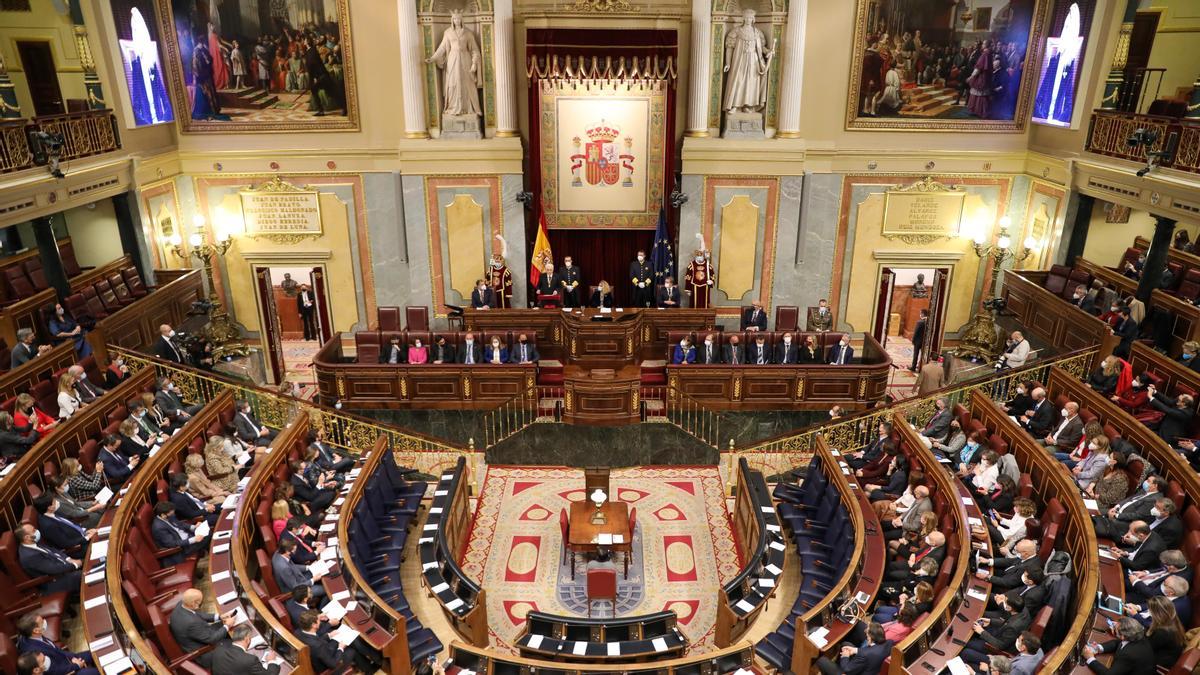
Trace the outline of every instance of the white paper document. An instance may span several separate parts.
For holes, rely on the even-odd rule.
[[[785,545],[777,541],[772,541],[769,545],[770,548],[775,550],[782,551],[786,549]]]
[[[758,581],[758,586],[768,588],[773,588],[775,585],[775,580],[772,578],[760,578]]]
[[[828,635],[829,631],[827,627],[822,626],[814,630],[808,634],[808,637],[811,642],[820,649],[823,649],[828,643],[826,636]]]
[[[1091,511],[1098,511],[1098,505],[1097,500],[1093,499],[1089,499],[1085,498],[1084,501],[1085,507]]]
[[[224,570],[223,571],[212,574],[211,579],[212,582],[217,582],[225,579],[230,578],[230,570]]]
[[[612,544],[625,544],[625,538],[623,534],[612,534]]]
[[[114,495],[111,489],[107,487],[103,487],[95,496],[95,501],[98,503],[107,505],[108,503]]]
[[[613,535],[609,533],[599,533],[597,536],[597,543],[600,545],[607,546],[613,544]]]
[[[118,649],[96,657],[98,664],[105,667],[125,657],[127,655],[120,649]]]
[[[964,663],[961,657],[955,657],[948,661],[946,665],[947,670],[953,675],[972,675],[975,671]]]
[[[84,609],[86,610],[101,606],[107,603],[108,599],[107,595],[101,595],[84,601]]]
[[[543,636],[539,634],[531,634],[528,641],[528,647],[532,649],[539,649],[543,641]]]
[[[320,555],[320,559],[324,561],[328,561],[337,559],[338,552],[336,547],[327,547],[322,551]]]
[[[437,530],[439,526],[438,523],[428,524],[424,525],[423,530],[426,531],[433,531]]]
[[[228,551],[230,546],[228,542],[213,546],[212,551],[215,553],[222,553]]]
[[[780,575],[782,570],[773,564],[768,564],[764,569],[769,573],[776,576]]]
[[[349,599],[351,597],[351,593],[348,589],[334,594],[332,597],[332,600],[341,601]]]
[[[587,642],[576,641],[573,646],[572,653],[578,656],[582,656],[586,654]]]
[[[437,497],[441,496],[445,496],[448,492],[447,490],[437,490],[434,492],[434,496]]]
[[[458,598],[454,598],[452,601],[447,602],[445,606],[447,610],[453,611],[457,610],[464,605],[464,601]]]
[[[193,533],[194,536],[207,537],[211,530],[210,526],[208,525],[207,521],[202,521],[194,526]]]
[[[231,591],[216,598],[216,602],[218,606],[222,606],[229,603],[233,602],[237,600],[237,591]]]
[[[735,604],[735,607],[745,613],[748,613],[754,610],[755,606],[751,603],[746,600],[742,600]]]
[[[966,595],[971,598],[982,601],[988,601],[988,595],[976,589],[972,588],[967,591]]]
[[[108,548],[108,540],[93,542],[89,548],[89,560],[98,560],[103,559],[107,556]]]
[[[108,537],[112,530],[111,526],[102,527],[97,529],[97,536],[104,538],[104,537]]]
[[[337,526],[337,523],[324,523],[318,528],[319,532],[330,532],[336,530]]]
[[[665,651],[668,649],[665,638],[661,637],[652,639],[652,645],[656,651],[660,652]]]
[[[331,566],[330,562],[327,560],[318,560],[308,565],[308,569],[314,578],[320,576],[327,575],[330,570]]]
[[[105,577],[105,570],[101,569],[101,570],[87,574],[84,578],[84,582],[89,585],[103,581]]]
[[[321,612],[326,615],[326,616],[330,622],[336,622],[342,619],[347,613],[347,609],[336,600],[332,600],[322,607]]]
[[[429,509],[429,514],[439,514],[443,512],[443,508],[441,507],[433,507]]]
[[[607,644],[607,656],[619,656],[621,653],[621,642],[611,642]]]
[[[100,638],[89,643],[89,647],[90,651],[95,652],[99,651],[113,644],[113,637],[111,635]]]
[[[348,646],[359,637],[359,632],[345,623],[338,628],[327,635],[344,647]]]
[[[435,594],[438,594],[449,589],[448,583],[444,582],[430,588],[431,592]]]

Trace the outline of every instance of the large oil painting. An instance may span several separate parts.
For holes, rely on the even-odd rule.
[[[1040,60],[1046,0],[858,0],[847,108],[847,129],[877,130],[1022,131],[1029,118],[1030,97]]]
[[[347,0],[159,0],[169,72],[177,102],[177,116],[185,132],[200,132],[345,131],[359,128]]]

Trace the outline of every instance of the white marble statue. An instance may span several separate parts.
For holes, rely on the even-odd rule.
[[[451,25],[443,34],[440,45],[434,53],[426,62],[434,62],[440,67],[444,67],[444,115],[481,115],[481,109],[477,92],[481,84],[481,56],[479,46],[474,34],[463,26],[462,11],[455,10],[451,14]]]
[[[729,112],[752,112],[761,110],[766,104],[767,73],[774,54],[774,46],[767,50],[764,33],[754,26],[755,11],[748,9],[743,12],[742,24],[731,31],[725,39],[724,71],[726,75],[722,110]]]

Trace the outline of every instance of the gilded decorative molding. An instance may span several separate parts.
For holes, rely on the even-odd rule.
[[[464,399],[471,399],[472,395],[472,381],[469,374],[464,374],[462,377],[462,386]]]
[[[796,386],[795,395],[796,400],[804,400],[805,384],[805,377],[799,377],[796,382]]]
[[[564,390],[564,407],[567,412],[573,411],[574,407],[573,394],[572,390],[568,388]]]
[[[627,355],[632,355],[634,346],[632,337],[626,337],[626,349]]]
[[[742,392],[742,379],[740,375],[734,375],[732,386],[732,398],[736,401],[740,401]]]
[[[577,355],[577,347],[576,338],[572,337],[570,340],[570,353],[573,358]]]
[[[631,4],[628,0],[576,0],[567,9],[572,12],[591,13],[636,13],[641,11],[641,7],[636,5]]]
[[[401,376],[399,379],[399,386],[400,396],[403,400],[408,398],[408,386],[407,377]]]
[[[624,81],[663,80],[676,81],[678,73],[674,57],[662,57],[658,55],[621,57],[604,56],[606,57],[565,54],[548,56],[541,59],[531,55],[527,60],[527,79],[558,80],[617,80]]]
[[[858,390],[857,398],[861,400],[865,397],[868,381],[866,377],[859,377]]]
[[[639,407],[640,402],[639,397],[639,389],[635,386],[632,391],[631,398],[632,408],[636,411]]]
[[[336,377],[336,389],[340,398],[345,398],[346,394],[345,380],[343,374],[338,374]]]

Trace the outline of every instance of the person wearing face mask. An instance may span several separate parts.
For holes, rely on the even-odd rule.
[[[1030,408],[1023,413],[1017,421],[1035,438],[1042,438],[1049,434],[1055,423],[1056,414],[1053,406],[1046,399],[1045,388],[1037,387],[1031,393],[1033,403]]]
[[[176,345],[173,340],[176,334],[172,327],[168,324],[164,324],[159,327],[160,337],[155,343],[154,350],[154,355],[163,360],[175,363],[185,363],[184,351]]]
[[[891,440],[892,424],[882,420],[877,427],[877,438],[862,450],[844,455],[847,462],[852,468],[859,469],[866,465],[877,461],[880,456],[893,451],[895,447],[895,443]]]
[[[924,396],[946,385],[946,376],[943,358],[940,354],[935,354],[925,364],[921,366],[913,386],[913,393],[919,396]]]
[[[1023,571],[1019,585],[1007,591],[993,595],[991,599],[993,606],[999,607],[1001,598],[1007,598],[1010,602],[1013,598],[1020,597],[1031,615],[1035,615],[1046,603],[1049,591],[1041,585],[1045,578],[1044,570],[1039,567],[1031,567]],[[1004,614],[1000,611],[990,610],[983,615],[990,618],[1003,618]]]
[[[1126,602],[1123,609],[1126,614],[1137,620],[1145,626],[1149,628],[1153,619],[1152,610],[1156,603],[1161,603],[1160,611],[1165,609],[1178,616],[1179,620],[1186,624],[1190,624],[1193,613],[1192,604],[1188,594],[1190,584],[1184,579],[1179,576],[1168,576],[1161,581],[1158,588],[1159,594],[1151,597],[1143,604]]]
[[[936,562],[940,566],[945,556],[945,534],[935,530],[927,534],[921,542],[906,559],[888,563],[886,577],[890,581],[911,581],[915,584],[911,577],[917,570],[922,561],[928,558]]]
[[[1162,418],[1157,425],[1146,424],[1156,430],[1160,438],[1173,447],[1180,437],[1185,437],[1190,431],[1195,414],[1195,402],[1192,396],[1188,394],[1181,394],[1173,398],[1158,392],[1154,385],[1148,385],[1149,404],[1152,409],[1162,414]]]
[[[1102,435],[1089,440],[1087,447],[1087,456],[1078,461],[1067,459],[1060,459],[1071,471],[1079,489],[1085,491],[1099,480],[1107,467],[1110,460],[1109,451],[1109,439]]]
[[[1055,452],[1068,452],[1075,447],[1083,436],[1084,424],[1079,415],[1079,404],[1069,400],[1059,412],[1061,420],[1053,431],[1040,439],[1039,443]]]
[[[1024,366],[1029,357],[1031,349],[1029,342],[1025,339],[1020,331],[1014,331],[1007,342],[1005,351],[1000,357],[997,368],[1019,368]]]
[[[932,450],[938,455],[954,461],[961,450],[966,443],[967,439],[966,434],[962,431],[960,422],[956,419],[952,419],[949,426],[949,430],[945,440],[932,440]]]
[[[854,355],[854,349],[850,344],[848,336],[843,335],[839,343],[831,348],[828,363],[832,365],[844,365],[849,364],[853,361]]]
[[[832,329],[832,313],[828,306],[827,299],[820,299],[817,307],[808,307],[807,329],[810,331],[821,332],[826,332]]]
[[[168,497],[169,501],[175,506],[178,517],[185,521],[193,521],[203,517],[211,526],[215,526],[220,516],[219,508],[219,500],[206,501],[191,494],[188,475],[184,473],[170,474]]]
[[[486,347],[484,357],[486,363],[493,364],[503,364],[508,362],[509,358],[509,351],[507,347],[499,337],[493,336]]]
[[[756,299],[751,302],[751,307],[742,311],[741,324],[740,329],[743,331],[766,331],[768,323],[766,314],[763,308],[763,303],[760,299]]]
[[[1193,571],[1189,566],[1187,557],[1179,549],[1169,549],[1160,554],[1158,565],[1147,570],[1128,572],[1125,584],[1126,592],[1125,602],[1144,605],[1149,599],[1163,594],[1163,582],[1170,577],[1176,577],[1190,585],[1193,580]]]
[[[393,333],[388,339],[387,344],[380,351],[378,362],[382,364],[399,364],[404,363],[405,357],[405,351],[399,335]]]
[[[685,276],[685,286],[691,296],[691,306],[695,308],[708,308],[710,304],[711,291],[715,283],[713,267],[707,250],[699,249],[694,251],[693,260],[689,262]]]
[[[674,281],[674,277],[668,276],[664,278],[662,287],[657,290],[657,294],[656,303],[659,308],[677,308],[682,306],[680,292]]]
[[[748,363],[755,365],[766,365],[771,363],[771,353],[769,348],[766,344],[766,337],[760,334],[755,336],[754,341],[749,348]]]
[[[1132,415],[1137,416],[1147,409],[1149,401],[1148,386],[1152,380],[1146,373],[1142,373],[1130,380],[1128,385],[1122,387],[1119,383],[1114,395],[1109,398],[1124,410]]]
[[[457,362],[457,353],[455,347],[446,340],[445,336],[438,335],[435,339],[430,354],[431,360],[433,364],[451,364]]]
[[[1200,359],[1196,358],[1199,351],[1200,353],[1200,342],[1189,340],[1182,345],[1182,351],[1180,356],[1175,362],[1186,366],[1193,371],[1200,372]]]
[[[1121,360],[1111,355],[1106,357],[1099,367],[1090,374],[1087,383],[1090,388],[1106,396],[1111,396],[1116,390],[1121,369]]]
[[[109,366],[105,370],[105,385],[108,390],[116,387],[122,382],[132,376],[129,368],[122,358],[118,357],[110,362]]]
[[[957,472],[960,477],[965,477],[972,474],[975,466],[979,464],[982,459],[983,454],[987,449],[983,444],[984,437],[980,431],[973,431],[968,436],[957,456],[952,458],[957,466]]]
[[[133,422],[135,433],[148,447],[165,442],[169,437],[147,413],[147,407],[139,397],[126,402],[126,407],[129,413],[127,420]]]
[[[799,350],[794,342],[792,334],[789,332],[784,334],[780,343],[776,345],[774,357],[774,363],[785,365],[796,365],[799,361]]]
[[[990,566],[990,570],[982,567],[975,573],[979,579],[990,581],[994,590],[1004,592],[1022,585],[1022,576],[1030,569],[1041,568],[1042,562],[1038,557],[1038,543],[1029,538],[1018,541],[1013,548],[1013,556],[992,558],[980,557],[979,562]]]
[[[1033,388],[1032,383],[1022,382],[1017,384],[1013,392],[1013,396],[1010,400],[1003,404],[1006,414],[1011,417],[1018,417],[1025,414],[1026,411],[1032,408],[1034,402],[1031,395]]]
[[[1100,314],[1099,318],[1107,324],[1111,329],[1115,329],[1119,324],[1122,319],[1121,309],[1125,307],[1124,303],[1117,300],[1108,305],[1107,311]]]
[[[48,329],[50,334],[56,342],[61,342],[69,339],[73,341],[76,353],[81,359],[92,354],[92,349],[85,336],[87,332],[65,309],[62,304],[55,304],[55,314],[48,320]]]
[[[807,336],[801,342],[797,355],[797,364],[813,364],[820,363],[821,359],[818,355],[815,338],[812,336]]]
[[[630,265],[629,274],[632,285],[632,305],[636,307],[648,307],[654,299],[654,273],[652,265],[648,262],[644,251],[639,250],[634,261]]]
[[[1138,571],[1149,569],[1157,564],[1160,554],[1166,550],[1166,546],[1158,533],[1151,530],[1147,522],[1142,520],[1137,520],[1130,523],[1128,530],[1121,536],[1119,545],[1111,545],[1108,550],[1113,556],[1118,558],[1123,568],[1127,570]]]
[[[582,282],[582,273],[580,268],[574,265],[572,256],[564,256],[563,266],[559,276],[559,283],[562,293],[564,306],[573,308],[581,306],[579,288]]]
[[[1009,598],[1001,595],[1001,604],[1002,618],[980,618],[971,626],[975,635],[967,642],[959,656],[967,664],[989,663],[988,649],[1004,652],[1013,652],[1016,648],[1016,643],[1020,635],[1027,630],[1033,621],[1033,616],[1020,597]]]
[[[1120,342],[1113,351],[1113,354],[1121,358],[1128,359],[1132,345],[1133,340],[1137,338],[1139,331],[1139,325],[1137,321],[1132,318],[1130,310],[1127,306],[1120,309],[1120,319],[1115,327],[1111,329],[1112,334],[1120,338]]]
[[[494,237],[501,242],[503,252],[493,254],[489,266],[485,271],[485,280],[492,289],[495,295],[497,308],[503,309],[512,308],[512,295],[513,285],[512,274],[505,262],[507,251],[507,245],[503,237],[498,234]]]
[[[49,675],[98,675],[99,671],[94,666],[93,656],[91,652],[70,652],[58,646],[46,636],[46,618],[32,611],[16,620],[16,627],[19,635],[16,641],[17,650],[24,654],[39,654],[47,659],[44,674]]]
[[[935,400],[935,412],[920,433],[927,444],[937,441],[945,440],[949,432],[950,424],[953,419],[953,413],[948,404],[948,399],[940,397]]]
[[[48,494],[43,494],[33,500],[33,506],[37,513],[37,524],[38,530],[42,535],[42,540],[50,546],[70,552],[82,553],[88,542],[95,537],[96,531],[92,529],[86,529],[58,513],[59,503],[55,497]]]
[[[703,344],[699,347],[696,361],[701,364],[713,365],[721,363],[721,355],[720,348],[716,343],[715,337],[713,333],[709,333],[705,335]]]
[[[740,337],[735,334],[730,336],[726,345],[724,345],[722,352],[722,362],[732,365],[742,365],[746,363],[745,347],[740,344]]]
[[[1087,293],[1087,289],[1084,285],[1080,284],[1075,286],[1071,300],[1071,304],[1082,309],[1086,301]]]
[[[94,501],[77,499],[71,494],[69,482],[65,476],[59,475],[47,478],[47,483],[50,493],[54,495],[58,502],[57,513],[61,516],[77,523],[86,530],[92,529],[97,526],[106,507],[102,504]]]
[[[864,487],[872,502],[885,502],[898,499],[903,492],[908,488],[909,475],[908,470],[908,459],[906,455],[898,453],[891,458],[885,474],[888,479],[886,484],[867,483]]]
[[[67,373],[73,378],[73,387],[76,394],[80,401],[85,404],[93,402],[106,392],[104,389],[92,383],[88,378],[88,374],[82,366],[78,365],[73,365],[67,369]]]
[[[36,407],[34,398],[26,393],[22,393],[17,396],[13,416],[14,428],[20,432],[27,435],[32,432],[36,432],[43,437],[55,429],[57,421]]]
[[[185,403],[176,384],[169,378],[159,378],[156,383],[156,391],[154,395],[154,401],[163,413],[169,417],[174,423],[181,424],[188,420],[202,409],[203,405],[194,404],[190,405]]]
[[[471,307],[478,310],[486,310],[495,307],[495,294],[492,288],[482,279],[478,279],[472,292],[471,297]]]
[[[690,336],[684,336],[675,347],[672,356],[672,364],[691,364],[696,362],[696,351],[692,343]]]
[[[475,341],[475,337],[473,333],[468,332],[464,336],[462,347],[458,354],[459,363],[470,365],[483,363],[483,355],[481,346]]]
[[[517,344],[510,349],[510,362],[517,364],[536,364],[540,357],[536,345],[531,342],[526,334],[522,333],[518,336]]]
[[[559,277],[552,262],[546,262],[535,283],[535,291],[539,306],[544,307],[561,307],[562,300],[559,292],[560,288]]]
[[[429,359],[429,348],[420,337],[415,337],[408,348],[407,357],[407,363],[414,365],[418,365],[427,363]]]
[[[269,446],[277,435],[276,431],[267,427],[259,422],[253,413],[252,408],[249,401],[242,400],[235,403],[236,413],[233,420],[236,430],[236,436],[246,443],[264,447]]]
[[[605,280],[601,280],[592,293],[589,304],[592,308],[611,308],[615,305],[611,286]]]
[[[1153,648],[1145,636],[1145,629],[1138,621],[1129,617],[1123,617],[1117,623],[1114,633],[1116,637],[1104,643],[1088,643],[1081,652],[1084,662],[1090,670],[1101,675],[1112,675],[1150,672],[1154,670],[1155,655]],[[1108,666],[1102,663],[1095,658],[1101,654],[1112,654],[1113,658]]]
[[[21,545],[18,554],[18,561],[23,571],[31,578],[39,578],[46,577],[46,581],[39,585],[38,590],[44,595],[65,591],[72,598],[77,598],[80,592],[81,574],[81,561],[71,557],[65,552],[42,542],[40,533],[33,525],[25,524],[17,528],[17,538]]]
[[[1150,517],[1147,522],[1150,529],[1161,537],[1166,549],[1174,548],[1182,542],[1184,528],[1181,519],[1175,515],[1176,509],[1174,501],[1168,497],[1163,496],[1156,500],[1155,505],[1151,510]]]

